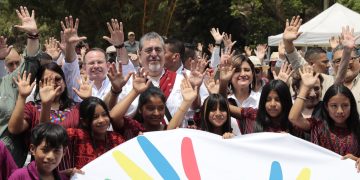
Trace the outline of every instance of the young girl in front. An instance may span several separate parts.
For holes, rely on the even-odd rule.
[[[231,126],[230,112],[229,108],[229,104],[226,98],[219,94],[210,94],[205,100],[201,108],[200,114],[200,118],[196,117],[194,118],[196,122],[200,125],[199,129],[219,135],[226,139],[234,136],[232,127]]]
[[[68,144],[68,137],[65,129],[61,126],[56,124],[50,123],[41,123],[32,129],[30,140],[31,138],[30,151],[33,156],[34,156],[35,160],[25,167],[17,170],[9,177],[9,180],[24,179],[41,179],[45,180],[47,179],[62,180],[69,179],[66,175],[57,171],[57,168],[63,156],[65,150]]]
[[[360,135],[360,122],[355,99],[352,93],[348,88],[341,84],[332,85],[326,92],[323,98],[323,102],[320,108],[319,118],[310,117],[312,118],[303,118],[300,114],[304,106],[306,98],[305,98],[308,93],[316,83],[319,74],[314,74],[313,69],[308,66],[304,66],[300,72],[301,78],[307,80],[301,82],[299,93],[289,114],[289,120],[297,127],[309,132],[311,136],[311,142],[333,151],[341,155],[351,154],[355,156],[359,157],[360,153],[359,149]]]
[[[230,110],[231,116],[238,119],[238,123],[242,134],[247,134],[257,132],[288,132],[295,135],[298,135],[298,132],[293,129],[287,117],[289,112],[292,105],[292,102],[290,93],[289,88],[286,83],[280,80],[273,80],[264,86],[260,98],[258,106],[258,110],[247,106],[247,108],[230,105]],[[230,56],[223,60],[221,64],[220,71],[220,90],[221,94],[226,95],[226,87],[229,80],[235,78],[234,72],[236,71],[231,60]],[[244,73],[245,69],[240,69],[240,75]],[[243,79],[239,75],[238,79]]]
[[[183,100],[178,110],[167,125],[162,124],[165,115],[166,107],[166,98],[160,89],[155,87],[151,86],[151,81],[146,81],[146,74],[143,69],[138,73],[133,75],[133,88],[128,95],[111,110],[111,116],[114,120],[114,130],[124,135],[127,140],[138,135],[140,132],[166,130],[174,129],[180,126],[186,113],[197,96],[197,87],[192,87],[188,79],[184,78],[181,84],[181,91],[183,98]],[[134,118],[124,116],[129,106],[140,93],[138,108],[134,117]]]
[[[61,169],[67,169],[75,167],[79,169],[90,162],[106,152],[111,149],[124,142],[124,138],[119,134],[113,131],[108,131],[109,126],[112,122],[112,119],[105,103],[100,99],[96,97],[90,97],[85,99],[81,102],[79,107],[80,115],[80,123],[79,128],[68,128],[67,131],[69,138],[69,152],[67,152],[61,164]]]
[[[79,124],[79,108],[72,99],[68,97],[68,92],[64,74],[60,66],[52,62],[42,67],[36,78],[36,86],[35,97],[39,97],[36,95],[40,93],[40,99],[36,98],[36,102],[31,102],[25,103],[25,99],[31,92],[35,84],[30,84],[30,80],[31,74],[27,75],[25,72],[21,78],[20,74],[15,81],[19,88],[19,93],[14,110],[9,121],[9,132],[13,134],[20,134],[24,132],[29,131],[34,127],[41,122],[51,122],[62,125],[65,128],[76,128]],[[80,89],[75,91],[82,99],[91,96],[91,86],[88,82],[87,77],[83,77]]]

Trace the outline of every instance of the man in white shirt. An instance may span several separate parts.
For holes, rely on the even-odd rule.
[[[163,40],[161,36],[155,32],[151,32],[146,34],[141,38],[140,43],[139,55],[140,61],[144,69],[148,74],[148,79],[152,81],[152,83],[155,87],[159,87],[162,91],[167,99],[166,106],[170,113],[172,117],[179,107],[183,99],[181,93],[180,85],[183,78],[183,75],[170,71],[164,68],[165,60],[165,45]],[[110,109],[118,101],[120,101],[125,98],[127,94],[131,91],[132,87],[132,78],[130,78],[128,82],[124,86],[119,89],[113,87],[115,92],[122,92],[118,94],[112,91],[108,94],[109,100],[104,100],[108,102]],[[132,103],[129,108],[126,115],[131,116],[135,115],[136,110],[138,105],[138,96]],[[205,94],[205,93],[200,90],[200,94]],[[190,80],[192,77],[190,75]]]

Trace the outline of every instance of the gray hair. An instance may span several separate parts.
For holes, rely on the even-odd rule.
[[[148,41],[154,39],[159,39],[161,43],[161,45],[163,48],[165,44],[163,39],[158,33],[154,32],[150,32],[148,33],[147,33],[141,37],[139,45],[139,50],[142,50],[143,44],[144,46],[144,41]]]
[[[338,45],[332,50],[333,55],[334,57],[335,52],[339,51],[340,50],[344,50],[344,46],[340,44]],[[351,51],[354,52],[356,56],[359,56],[360,54],[357,48],[355,48]]]

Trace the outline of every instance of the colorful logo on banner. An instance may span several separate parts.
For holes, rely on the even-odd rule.
[[[140,146],[147,157],[157,171],[162,177],[164,179],[180,179],[177,173],[168,161],[156,147],[144,136],[138,136],[137,140]],[[195,155],[194,150],[191,139],[185,136],[182,141],[181,148],[181,157],[184,171],[186,175],[189,180],[200,180],[201,178]],[[145,171],[129,158],[119,150],[115,150],[112,154],[116,161],[120,166],[127,174],[131,179],[136,179],[149,180],[154,179],[149,175]],[[283,180],[283,174],[281,166],[279,162],[273,161],[270,171],[270,180]],[[311,170],[308,168],[303,168],[297,178],[297,180],[310,180]]]

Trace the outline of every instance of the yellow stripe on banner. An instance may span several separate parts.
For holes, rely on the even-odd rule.
[[[298,177],[297,176],[297,180],[310,180],[311,170],[308,168],[303,168],[300,173]]]
[[[124,154],[121,152],[117,150],[115,150],[112,154],[116,161],[120,166],[127,174],[131,179],[138,180],[152,180],[152,178],[136,164]]]

